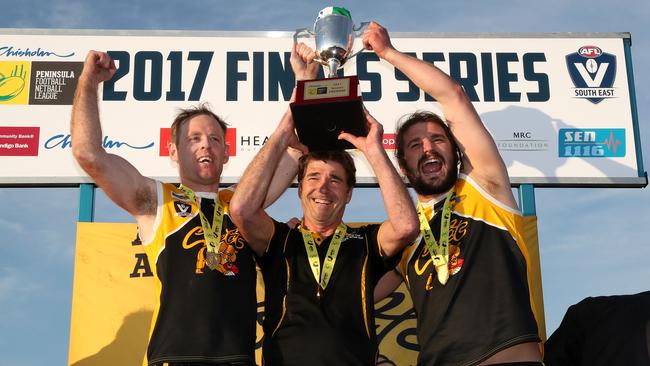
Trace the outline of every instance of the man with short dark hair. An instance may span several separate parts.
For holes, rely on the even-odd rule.
[[[170,158],[178,165],[180,186],[164,183],[142,176],[134,166],[119,156],[107,153],[102,145],[102,134],[97,101],[97,90],[100,83],[110,79],[116,71],[113,61],[107,53],[89,51],[76,91],[71,124],[73,154],[79,164],[112,201],[132,215],[138,224],[139,234],[154,273],[158,301],[154,310],[147,355],[148,365],[254,365],[256,302],[256,273],[253,255],[230,218],[228,204],[233,193],[232,189],[219,190],[220,176],[229,156],[225,138],[226,124],[204,105],[182,110],[172,125],[172,140],[169,146]],[[297,155],[291,157],[283,153],[285,171],[278,170],[264,205],[270,204],[287,186],[295,174]]]
[[[397,156],[400,167],[417,193],[421,235],[414,244],[405,249],[398,269],[385,277],[377,289],[376,298],[386,295],[405,279],[417,314],[417,332],[420,349],[417,365],[541,365],[538,330],[530,299],[526,244],[523,235],[523,220],[512,193],[506,168],[495,144],[460,85],[433,65],[400,52],[392,46],[387,30],[372,21],[363,37],[364,46],[394,66],[438,102],[442,109],[447,123],[433,113],[417,113],[408,117],[397,130]]]
[[[347,140],[363,153],[376,175],[389,218],[381,224],[351,228],[342,222],[345,207],[351,199],[355,172],[353,160],[346,151],[311,152],[301,158],[298,184],[303,216],[299,227],[292,229],[268,216],[261,205],[273,171],[279,166],[280,154],[296,139],[291,111],[287,111],[276,130],[246,170],[231,203],[232,218],[259,259],[265,284],[265,308],[263,357],[265,365],[375,365],[377,352],[372,291],[379,278],[393,267],[398,254],[417,234],[417,218],[408,193],[382,146],[382,126],[366,112],[369,133],[365,138],[342,133],[339,138]],[[292,65],[295,71],[313,60],[313,55],[292,51]]]

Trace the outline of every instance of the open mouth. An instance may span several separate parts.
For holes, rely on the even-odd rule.
[[[441,171],[443,166],[443,162],[441,158],[437,156],[429,156],[421,159],[419,163],[420,170],[425,174],[436,174]]]
[[[332,203],[332,201],[330,200],[320,198],[316,198],[312,199],[314,203],[315,203],[319,205],[328,205]]]
[[[200,164],[208,164],[212,163],[212,158],[211,158],[208,156],[203,156],[205,157],[200,157],[198,160]]]

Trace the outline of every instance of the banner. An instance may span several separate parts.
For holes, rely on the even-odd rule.
[[[78,223],[75,262],[68,366],[88,366],[141,365],[144,360],[153,310],[156,299],[151,266],[141,245],[136,240],[137,226],[133,224],[109,223]],[[416,335],[415,312],[406,288],[403,283],[395,292],[377,304],[375,317],[381,354],[396,365],[412,365],[416,363],[418,347]],[[532,264],[533,300],[539,327],[544,340],[543,307],[537,245],[536,217],[526,217],[531,238],[529,252]],[[262,329],[264,288],[259,275],[257,288],[258,296],[257,363],[261,364]]]
[[[206,100],[231,125],[227,136],[231,158],[223,172],[223,183],[235,183],[251,159],[264,143],[285,111],[295,82],[289,63],[292,34],[287,32],[210,32],[71,30],[0,30],[0,166],[0,185],[55,185],[91,182],[72,159],[69,125],[73,94],[88,49],[107,51],[116,61],[117,73],[100,87],[100,108],[104,148],[129,160],[143,175],[169,182],[177,181],[177,171],[167,155],[168,130],[178,107],[187,107]],[[571,185],[645,186],[646,180],[642,168],[631,69],[629,33],[596,34],[445,35],[397,33],[392,36],[396,48],[433,63],[456,79],[465,89],[494,138],[514,184],[527,183],[550,186]],[[345,64],[345,75],[359,75],[361,95],[367,108],[385,126],[384,147],[393,151],[395,123],[400,116],[421,109],[441,112],[438,104],[422,92],[401,73],[371,52],[364,52]],[[376,182],[368,165],[357,151],[358,182],[372,184]]]

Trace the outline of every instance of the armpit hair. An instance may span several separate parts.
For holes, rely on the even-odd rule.
[[[137,210],[136,215],[156,215],[157,203],[156,191],[148,185],[144,185],[138,188],[135,195],[135,198]]]

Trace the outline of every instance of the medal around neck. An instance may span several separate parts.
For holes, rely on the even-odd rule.
[[[199,213],[206,247],[206,265],[212,270],[216,269],[219,264],[220,264],[221,256],[219,252],[224,212],[224,208],[217,196],[215,200],[212,222],[209,221],[200,209],[201,205],[195,193],[187,187],[181,185],[179,188],[199,209]]]
[[[349,142],[337,139],[340,132],[347,132],[357,136],[367,136],[366,122],[358,87],[359,81],[356,75],[339,77],[337,72],[345,63],[363,50],[352,53],[354,38],[361,36],[369,23],[365,22],[355,29],[349,10],[341,7],[327,7],[320,11],[312,29],[298,29],[294,34],[294,44],[301,38],[314,38],[317,56],[315,60],[327,69],[327,79],[303,80],[297,82],[296,101],[290,105],[300,141],[312,151],[352,149],[354,148]]]

